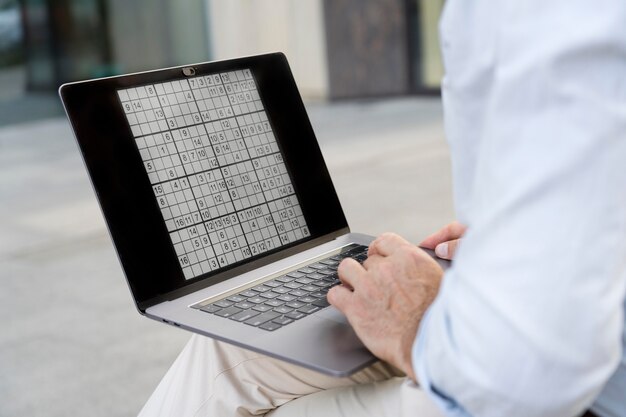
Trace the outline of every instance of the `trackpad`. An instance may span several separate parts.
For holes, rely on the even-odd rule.
[[[323,318],[350,325],[345,315],[338,310],[333,306],[329,306],[316,314],[315,317]]]

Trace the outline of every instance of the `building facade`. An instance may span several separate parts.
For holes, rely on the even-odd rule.
[[[281,51],[286,54],[303,97],[312,100],[329,100],[397,95],[438,93],[442,69],[438,45],[437,24],[444,0],[132,0],[21,0],[20,5],[23,29],[28,85],[30,89],[55,89],[60,83],[74,80],[275,51]]]

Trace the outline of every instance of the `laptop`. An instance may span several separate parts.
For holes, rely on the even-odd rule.
[[[339,284],[337,265],[348,256],[363,262],[373,237],[350,231],[285,55],[278,52],[229,60],[196,64],[61,85],[59,92],[137,308],[145,317],[338,377],[349,375],[377,360],[363,345],[342,313],[329,305],[325,297],[330,287]]]

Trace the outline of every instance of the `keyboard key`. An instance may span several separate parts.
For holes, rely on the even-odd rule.
[[[308,267],[312,269],[318,270],[319,269],[325,269],[326,267],[327,266],[320,263],[316,263],[308,266]]]
[[[314,285],[318,287],[319,288],[326,288],[324,287],[330,286],[330,284],[329,282],[324,280],[319,280],[321,281],[316,281],[311,284]]]
[[[266,322],[274,319],[280,316],[280,314],[275,312],[269,311],[264,313],[263,313],[256,316],[245,321],[245,323],[250,325],[253,326],[258,326]]]
[[[315,312],[319,310],[320,308],[316,306],[312,305],[308,305],[297,310],[298,311],[306,314],[310,314]]]
[[[285,303],[284,302],[275,299],[267,301],[264,303],[269,306],[276,307],[280,306]]]
[[[296,309],[303,307],[306,304],[299,301],[293,301],[288,303],[285,305],[291,308]]]
[[[335,272],[334,274],[326,276],[322,279],[325,281],[329,281],[330,282],[334,281],[338,279],[338,276]]]
[[[227,298],[228,301],[232,301],[233,303],[237,303],[241,302],[245,300],[245,297],[243,297],[239,295],[234,295]]]
[[[282,285],[282,283],[280,282],[274,281],[276,280],[272,280],[264,283],[264,285],[269,287],[272,288],[278,287]]]
[[[272,307],[264,304],[260,304],[253,307],[253,310],[261,312],[271,311]]]
[[[273,322],[284,326],[285,325],[290,323],[294,321],[294,320],[285,316],[284,317],[280,317],[273,320],[271,321]]]
[[[349,256],[354,258],[354,257],[358,256],[362,254],[362,251],[357,249],[352,249],[354,250],[349,251]]]
[[[308,278],[315,280],[316,280],[320,279],[324,277],[324,275],[317,273],[311,273],[313,274],[308,274],[307,277]]]
[[[304,285],[305,284],[310,284],[313,280],[307,277],[303,277],[303,278],[296,279],[295,283],[296,282]]]
[[[294,296],[290,294],[284,294],[279,297],[277,297],[277,299],[285,302],[290,302],[296,300],[297,297]]]
[[[292,281],[296,278],[286,275],[275,279],[275,280],[283,283],[287,283]]]
[[[330,304],[328,301],[326,297],[322,298],[321,298],[313,302],[312,305],[315,306],[322,308],[329,306]]]
[[[298,289],[291,291],[289,294],[293,295],[297,297],[301,297],[306,295],[309,294],[305,291],[299,290],[301,289]]]
[[[225,300],[221,300],[214,303],[213,304],[218,307],[223,308],[229,307],[235,303]]]
[[[336,269],[334,270],[328,269],[324,269],[326,270],[320,270],[316,273],[318,273],[326,276],[335,274],[336,273]]]
[[[200,310],[210,313],[214,313],[220,310],[221,310],[221,308],[212,304],[210,304],[206,306],[200,308]]]
[[[260,293],[260,297],[266,298],[267,299],[271,299],[275,298],[280,295],[272,291],[267,291],[269,292]]]
[[[290,282],[285,284],[284,287],[286,287],[290,289],[296,289],[304,285],[297,282],[293,281],[295,282]]]
[[[283,314],[289,313],[289,312],[293,311],[293,309],[285,306],[281,306],[273,309],[273,311]]]
[[[323,260],[318,263],[328,266],[336,266],[340,263],[339,262],[331,258],[329,259]]]
[[[280,294],[285,294],[292,290],[283,286],[282,287],[278,287],[273,289],[273,292]]]
[[[243,302],[235,304],[235,307],[240,308],[245,310],[253,307],[255,305],[252,303],[250,303],[246,301]]]
[[[260,312],[249,309],[240,312],[230,317],[231,320],[242,322],[259,314],[260,314]]]
[[[298,272],[302,273],[303,274],[307,274],[315,272],[315,270],[310,268],[306,268],[306,267],[298,270]]]
[[[318,290],[318,287],[311,285],[306,285],[302,287],[299,289],[305,291],[309,292],[313,292]]]
[[[315,291],[317,292],[310,293],[309,296],[311,297],[320,298],[324,298],[326,297],[326,293],[319,291]]]
[[[272,331],[273,331],[282,327],[281,325],[272,321],[273,322],[267,322],[260,326],[260,328],[265,330]]]
[[[368,246],[361,245],[357,245],[352,251],[354,251],[356,253],[367,252],[368,250]]]
[[[301,318],[306,316],[307,315],[303,313],[298,311],[292,311],[292,312],[285,315],[285,317],[295,320],[297,320]]]
[[[310,296],[306,296],[298,299],[298,301],[302,302],[303,303],[308,304],[313,302],[317,300],[317,298]]]
[[[219,311],[215,313],[217,315],[223,317],[229,317],[238,313],[242,311],[242,310],[236,307],[232,306],[227,308],[226,308]]]
[[[253,291],[249,290],[247,290],[240,293],[238,294],[240,295],[247,298],[253,297],[257,295],[257,293]]]
[[[247,299],[247,302],[255,304],[265,303],[266,299],[259,296],[255,296]]]
[[[289,273],[288,272],[287,277],[298,278],[300,278],[306,276],[302,273],[294,271],[294,272]]]
[[[271,287],[266,286],[262,284],[251,288],[252,290],[260,293],[265,292],[271,289],[269,288]]]

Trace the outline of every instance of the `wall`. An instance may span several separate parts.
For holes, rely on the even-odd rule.
[[[439,88],[442,76],[444,71],[440,51],[438,31],[438,23],[444,4],[444,0],[419,0],[420,12],[421,52],[422,50],[421,69],[423,86],[427,88]]]
[[[114,61],[118,65],[121,72],[132,72],[205,61],[209,59],[209,43],[207,38],[206,7],[204,0],[109,0],[110,30]]]
[[[381,96],[408,93],[410,88],[406,6],[404,0],[325,0],[324,5],[325,25],[328,38],[328,47],[330,88],[333,98],[347,98],[369,96]]]
[[[208,10],[209,34],[213,59],[223,59],[266,52],[282,51],[286,54],[301,93],[306,99],[324,99],[328,97],[328,87],[326,45],[324,32],[322,0],[207,0]]]

